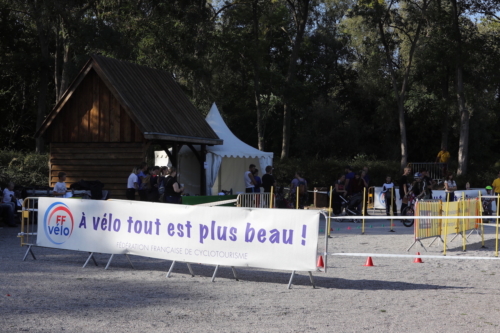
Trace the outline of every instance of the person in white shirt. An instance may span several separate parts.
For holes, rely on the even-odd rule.
[[[68,197],[68,192],[65,181],[66,179],[66,173],[64,172],[59,172],[58,176],[59,180],[55,185],[54,188],[53,193],[55,197],[63,198],[64,197]]]
[[[392,180],[391,176],[387,176],[386,179],[386,183],[383,184],[383,189],[382,191],[384,194],[386,209],[386,215],[389,216],[390,214],[391,207],[392,205],[393,216],[397,216],[397,209],[395,199],[395,195],[394,190],[395,192],[394,184]]]
[[[457,185],[453,178],[453,174],[450,173],[446,178],[445,183],[444,181],[446,195],[447,201],[451,202],[455,201],[455,195],[454,193],[457,189]]]
[[[250,164],[249,169],[249,170],[245,172],[244,176],[245,186],[245,192],[248,193],[253,193],[255,188],[256,182],[254,178],[253,173],[256,168],[257,167],[253,164]]]
[[[132,170],[132,171],[128,178],[127,185],[126,196],[128,200],[135,200],[135,193],[139,188],[139,178],[137,174],[138,174],[138,169],[137,167]]]

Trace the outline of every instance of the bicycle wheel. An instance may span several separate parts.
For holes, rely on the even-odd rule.
[[[404,216],[414,216],[414,211],[413,207],[405,207],[403,210],[401,215]],[[414,222],[414,219],[402,219],[401,221],[404,226],[409,227],[413,226]]]

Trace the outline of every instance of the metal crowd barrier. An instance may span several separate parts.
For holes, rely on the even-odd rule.
[[[238,194],[237,199],[237,207],[260,208],[264,208],[275,207],[275,196],[270,193],[245,193],[243,194]],[[271,201],[271,196],[273,200]]]
[[[443,173],[444,169],[445,168],[447,164],[445,163],[425,163],[417,162],[415,163],[410,163],[409,162],[408,167],[412,168],[412,172],[414,173],[419,172],[424,169],[425,169],[429,172],[429,176],[431,179],[438,180],[442,180],[446,177]]]
[[[36,259],[32,250],[31,251],[32,246],[36,246],[37,227],[38,217],[38,197],[28,197],[23,200],[21,215],[21,230],[18,236],[21,240],[21,246],[28,246],[28,249],[23,259],[24,262],[29,252],[34,259]]]

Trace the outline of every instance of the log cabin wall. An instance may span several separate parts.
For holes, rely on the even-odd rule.
[[[51,143],[50,154],[50,187],[58,181],[57,175],[61,170],[67,173],[67,185],[83,179],[88,180],[99,180],[105,185],[104,189],[111,191],[111,198],[125,198],[127,179],[132,169],[144,160],[147,146],[142,133],[94,70],[92,69],[85,77],[61,111],[48,131],[48,138]]]

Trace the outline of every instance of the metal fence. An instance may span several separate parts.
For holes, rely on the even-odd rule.
[[[26,197],[23,202],[21,214],[21,230],[18,236],[21,240],[21,246],[28,246],[28,249],[22,261],[24,261],[29,252],[35,259],[35,257],[31,249],[31,247],[36,245],[37,226],[38,218],[38,197]]]
[[[271,193],[247,193],[243,194],[239,194],[237,198],[237,207],[260,208],[264,208],[275,207],[275,195],[272,196],[272,203],[271,200]]]
[[[445,163],[426,163],[416,162],[414,163],[410,163],[409,162],[408,167],[412,168],[412,172],[415,173],[425,169],[429,172],[429,176],[431,179],[438,180],[444,180],[444,179],[446,175],[445,174],[447,171],[447,164]]]

